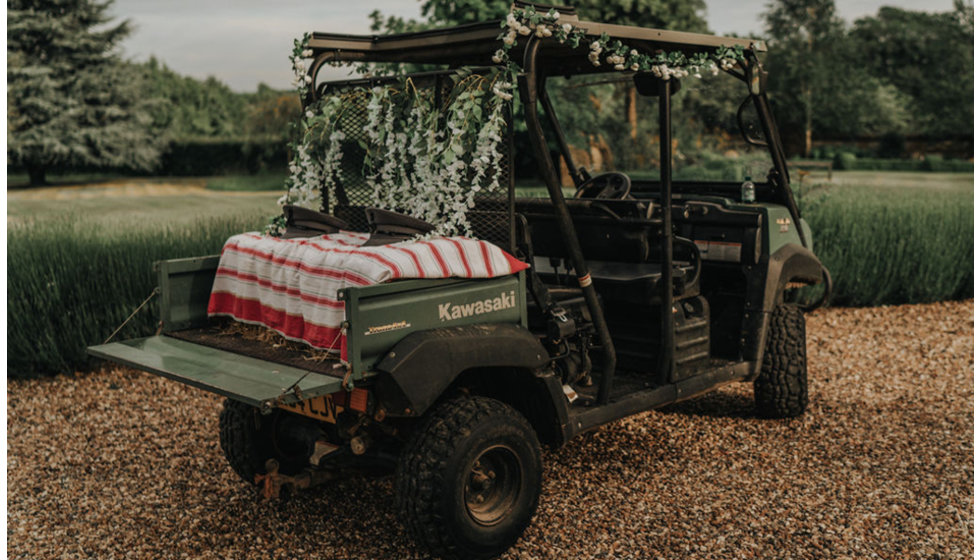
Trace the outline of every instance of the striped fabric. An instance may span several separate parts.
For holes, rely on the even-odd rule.
[[[398,279],[459,277],[466,278],[489,278],[512,274],[524,269],[528,266],[489,242],[459,237],[439,238],[374,247],[363,247],[369,234],[347,231],[313,238],[283,239],[252,233],[239,234],[228,239],[223,248],[208,307],[209,316],[228,316],[242,322],[263,325],[292,340],[305,342],[317,348],[345,350],[346,346],[340,327],[345,317],[343,302],[337,299],[338,289],[354,286],[364,286]]]

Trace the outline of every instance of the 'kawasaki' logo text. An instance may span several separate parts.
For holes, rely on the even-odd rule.
[[[460,305],[453,305],[452,302],[443,303],[438,305],[439,317],[441,321],[454,320],[488,313],[492,312],[516,307],[516,300],[515,291],[511,290],[509,294],[504,292],[497,297],[471,303]]]

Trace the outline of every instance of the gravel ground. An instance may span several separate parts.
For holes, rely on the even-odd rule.
[[[525,536],[504,558],[862,558],[961,558],[973,555],[973,301],[914,306],[821,310],[808,317],[811,410],[798,420],[768,421],[752,418],[751,386],[737,384],[698,399],[614,423],[545,455],[545,485],[538,513]],[[392,512],[391,478],[349,478],[278,504],[264,503],[225,466],[216,438],[220,398],[140,372],[116,371],[8,384],[8,554],[10,558],[419,558]]]

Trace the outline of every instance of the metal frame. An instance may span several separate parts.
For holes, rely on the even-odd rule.
[[[584,178],[575,167],[568,145],[545,86],[547,76],[601,72],[584,64],[581,49],[576,50],[533,36],[520,38],[512,53],[521,53],[522,70],[517,79],[533,151],[546,186],[571,265],[574,269],[593,322],[604,358],[599,381],[598,403],[609,403],[616,366],[616,352],[560,183],[558,171],[551,158],[538,107],[542,109],[575,184],[581,184]],[[420,32],[378,36],[315,33],[309,43],[316,59],[309,73],[315,82],[318,69],[330,61],[385,62],[418,62],[447,65],[451,68],[464,65],[484,66],[498,46],[499,26],[495,21]],[[765,91],[765,73],[756,53],[767,50],[764,42],[752,40],[580,21],[573,9],[561,7],[558,24],[569,23],[585,30],[588,36],[608,35],[644,52],[679,50],[688,54],[713,51],[716,47],[739,45],[745,49],[746,59],[741,65],[741,72],[729,69],[730,74],[747,85],[749,99],[757,112],[775,170],[770,179],[775,186],[777,200],[788,209],[802,243],[806,244],[798,208],[790,188],[785,156]],[[675,300],[673,283],[672,164],[670,80],[659,85],[659,102],[661,162],[659,191],[662,220],[661,262],[662,340],[663,347],[660,376],[664,383],[676,384],[672,307]],[[512,169],[509,191],[512,239],[516,239],[513,215],[514,186]],[[373,84],[379,80],[346,80],[343,84]],[[518,6],[539,6],[526,2],[517,2]],[[323,84],[317,90],[334,86]]]

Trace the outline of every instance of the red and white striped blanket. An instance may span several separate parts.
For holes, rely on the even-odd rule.
[[[367,233],[342,232],[313,238],[283,239],[252,233],[239,234],[228,239],[223,248],[208,307],[208,316],[229,316],[241,322],[263,325],[276,331],[288,339],[305,342],[316,348],[346,349],[341,329],[344,318],[344,303],[337,299],[338,290],[348,287],[370,285],[397,279],[420,278],[489,278],[517,273],[528,266],[491,243],[459,237],[438,238],[373,247],[362,247],[368,238]]]

